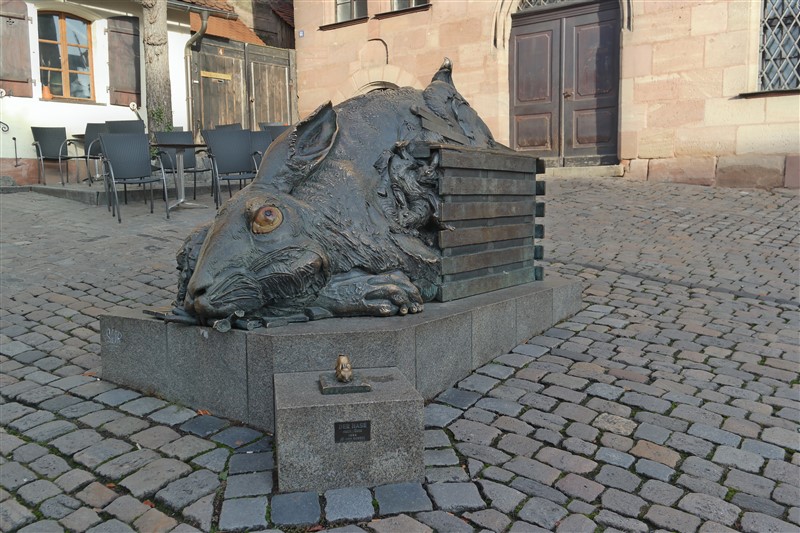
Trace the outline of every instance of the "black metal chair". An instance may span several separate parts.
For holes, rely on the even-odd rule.
[[[216,129],[227,129],[242,130],[242,124],[240,123],[233,123],[229,124],[225,124],[218,125],[214,128]]]
[[[135,120],[124,120],[106,121],[109,133],[145,133],[145,126],[143,121],[137,119]]]
[[[202,135],[207,145],[212,168],[212,186],[214,193],[215,204],[218,208],[221,204],[220,181],[226,181],[228,185],[229,196],[233,196],[230,181],[239,180],[240,190],[245,181],[253,179],[257,175],[251,145],[249,130],[222,129],[214,130],[203,130]]]
[[[44,165],[45,161],[58,161],[60,182],[64,186],[65,180],[62,161],[67,161],[67,172],[66,181],[69,182],[69,175],[68,161],[72,159],[76,159],[84,157],[77,153],[77,141],[72,139],[67,139],[65,127],[38,127],[32,126],[31,128],[34,140],[33,144],[36,149],[39,162],[39,183],[46,185],[45,167]],[[69,155],[69,146],[73,146],[74,151],[74,155]]]
[[[257,170],[260,164],[264,154],[269,146],[274,140],[271,133],[267,131],[250,131],[251,154],[253,158],[254,166]]]
[[[122,184],[127,198],[127,185],[150,185],[150,209],[152,214],[154,205],[153,190],[153,183],[161,181],[165,206],[166,216],[169,220],[169,208],[166,178],[163,166],[159,165],[160,176],[153,176],[153,169],[151,165],[150,148],[147,135],[143,133],[100,133],[100,141],[103,161],[106,168],[105,181],[109,209],[118,219],[121,224],[121,216],[117,190],[117,184]]]
[[[84,155],[87,172],[87,176],[90,186],[95,179],[102,180],[101,167],[101,147],[99,137],[100,133],[109,133],[106,123],[87,123],[84,138]],[[94,176],[90,166],[90,162],[94,162]]]
[[[198,166],[198,162],[197,153],[205,152],[205,150],[196,151],[192,149],[186,149],[183,156],[184,172],[193,174],[193,199],[196,199],[197,179],[197,174],[212,170],[211,167]],[[173,143],[192,144],[194,141],[192,132],[186,131],[173,131],[169,132],[154,132],[156,143]],[[174,176],[177,172],[176,159],[176,148],[162,147],[158,149],[161,163],[165,170]]]
[[[268,132],[271,134],[273,140],[279,136],[286,130],[290,128],[289,125],[274,123],[259,123],[260,130]]]

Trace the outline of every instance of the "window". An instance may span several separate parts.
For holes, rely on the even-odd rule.
[[[91,42],[90,26],[86,21],[63,13],[40,13],[38,16],[40,77],[43,87],[48,86],[51,96],[93,100]]]
[[[336,23],[362,18],[367,16],[367,0],[336,0]]]
[[[392,0],[392,10],[395,11],[416,7],[428,4],[428,0]]]
[[[761,44],[760,91],[795,89],[800,88],[800,3],[796,0],[764,0],[761,27]]]

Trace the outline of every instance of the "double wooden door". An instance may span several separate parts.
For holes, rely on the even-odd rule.
[[[510,86],[511,144],[514,149],[533,153],[544,159],[549,166],[575,166],[613,164],[618,162],[617,151],[619,63],[619,8],[616,0],[587,3],[572,7],[549,6],[544,9],[518,13],[513,16],[510,49]]]

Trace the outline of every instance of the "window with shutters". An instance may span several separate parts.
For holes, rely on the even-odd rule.
[[[92,71],[91,28],[87,21],[65,13],[41,12],[38,14],[39,44],[39,57],[40,77],[43,88],[47,87],[52,97],[94,100],[94,91]]]
[[[127,106],[132,102],[136,102],[141,107],[141,72],[140,51],[139,18],[126,16],[108,18],[108,37],[109,57],[115,59],[109,63],[110,99],[110,104]]]
[[[20,0],[0,2],[0,22],[2,30],[0,32],[0,88],[4,89],[7,94],[19,97],[32,97],[31,55],[29,41],[29,23],[26,3]]]

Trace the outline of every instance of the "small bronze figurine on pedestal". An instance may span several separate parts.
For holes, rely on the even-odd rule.
[[[344,354],[338,354],[334,373],[329,373],[321,374],[319,380],[322,394],[339,394],[369,392],[371,391],[371,385],[360,376],[354,373],[348,356]]]

